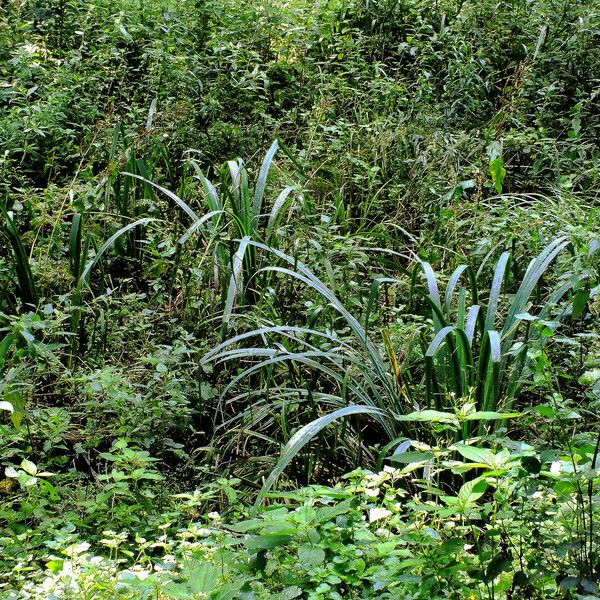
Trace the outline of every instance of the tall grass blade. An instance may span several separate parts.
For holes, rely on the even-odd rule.
[[[178,239],[179,244],[184,244],[189,238],[192,235],[199,229],[200,229],[205,222],[210,219],[213,219],[213,217],[223,214],[223,210],[216,210],[208,213],[193,223],[180,238],[179,241]]]
[[[446,290],[445,295],[445,310],[446,318],[450,318],[451,304],[453,295],[457,284],[462,274],[468,269],[468,265],[462,264],[457,267],[454,271],[450,277]]]
[[[285,187],[281,192],[272,207],[269,217],[266,229],[265,238],[266,244],[270,243],[273,235],[273,231],[277,225],[281,213],[292,200],[292,192],[300,191],[299,186],[293,185]],[[300,192],[300,198],[302,198],[302,194]]]
[[[27,305],[33,306],[37,305],[38,299],[38,295],[29,260],[17,228],[8,211],[0,204],[0,210],[5,219],[5,226],[0,229],[11,246],[14,254],[14,265],[17,278],[19,294],[22,302]]]
[[[485,330],[481,346],[478,362],[478,368],[477,395],[476,399],[477,403],[477,409],[481,411],[492,410],[496,409],[500,395],[501,379],[501,365],[502,355],[500,334],[495,330]]]
[[[79,278],[78,285],[79,289],[83,284],[87,284],[92,270],[102,257],[107,250],[109,250],[120,237],[136,227],[150,223],[158,219],[146,217],[146,218],[139,219],[123,227],[109,237],[99,249],[91,261],[85,267]]]
[[[225,336],[227,332],[236,298],[243,292],[242,273],[243,273],[244,257],[250,241],[250,237],[246,236],[240,242],[238,249],[234,255],[232,261],[232,270],[222,320],[222,335]]]
[[[495,321],[498,303],[506,269],[510,256],[510,252],[503,252],[496,266],[490,291],[486,316],[484,326],[484,330],[490,330],[494,328]]]
[[[340,409],[318,418],[299,429],[290,439],[284,448],[278,462],[275,467],[271,472],[262,487],[255,503],[256,508],[262,503],[264,496],[273,486],[279,477],[290,463],[302,449],[307,444],[322,430],[330,424],[339,419],[358,414],[382,416],[382,411],[376,407],[361,405],[352,405]]]
[[[179,206],[183,209],[194,222],[200,219],[195,212],[191,208],[191,207],[175,194],[169,190],[139,175],[134,174],[129,172],[124,172],[121,174],[131,177],[135,178],[144,182],[159,190],[172,200]]]
[[[261,213],[264,194],[267,182],[268,175],[270,170],[273,159],[279,146],[277,140],[275,140],[267,152],[263,160],[255,187],[252,206],[253,220],[253,229],[256,230]]]
[[[81,267],[81,260],[82,256],[81,252],[82,248],[82,213],[74,213],[69,238],[69,253],[71,269],[72,274],[76,281],[79,279]]]

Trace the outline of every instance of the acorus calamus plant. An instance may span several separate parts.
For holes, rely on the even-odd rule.
[[[419,436],[418,424],[424,421],[456,422],[457,399],[474,396],[473,409],[457,433],[458,439],[468,437],[474,425],[515,415],[501,411],[512,408],[521,387],[523,371],[527,364],[527,350],[534,342],[543,341],[543,329],[530,326],[533,318],[527,317],[534,292],[553,260],[570,242],[562,236],[550,243],[529,265],[516,292],[512,295],[502,291],[510,258],[509,252],[502,253],[496,265],[490,290],[484,295],[479,284],[482,268],[477,272],[467,265],[460,265],[451,275],[442,300],[437,279],[431,265],[422,261],[416,267],[425,273],[426,291],[421,292],[431,309],[432,338],[424,353],[425,371],[425,395],[416,397],[394,370],[389,359],[367,332],[369,309],[362,322],[350,313],[332,291],[307,267],[296,259],[266,245],[249,240],[248,244],[271,255],[279,262],[261,269],[293,277],[315,291],[342,317],[352,334],[352,341],[342,340],[334,334],[309,328],[284,325],[260,328],[230,338],[206,354],[201,362],[217,364],[233,361],[254,361],[230,381],[221,395],[222,401],[238,383],[252,375],[267,370],[271,373],[280,365],[293,363],[305,370],[317,371],[336,391],[324,392],[283,384],[268,388],[268,406],[257,391],[241,393],[235,398],[249,400],[249,408],[229,422],[244,420],[244,430],[249,431],[274,411],[277,404],[306,402],[309,397],[334,410],[301,427],[288,441],[275,468],[261,490],[265,493],[302,448],[331,422],[353,415],[368,415],[377,421],[390,442],[385,448],[391,449]],[[545,320],[574,285],[573,278],[568,278],[542,302],[536,320]],[[382,280],[373,282],[370,303],[378,293]],[[263,340],[261,345],[239,347],[251,339]],[[326,340],[329,349],[319,349],[317,340]],[[412,286],[417,292],[418,278],[413,275]],[[386,277],[385,283],[400,282]],[[469,285],[459,283],[466,277]]]

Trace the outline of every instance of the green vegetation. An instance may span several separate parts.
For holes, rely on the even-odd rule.
[[[0,599],[344,599],[600,599],[600,6],[592,0],[297,0],[262,4],[243,0],[3,0],[0,14]]]

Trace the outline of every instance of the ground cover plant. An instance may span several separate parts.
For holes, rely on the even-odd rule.
[[[6,0],[0,4],[0,598],[188,598],[591,599],[600,597],[600,148],[600,8],[592,0],[436,0],[297,0],[262,4],[243,0]]]

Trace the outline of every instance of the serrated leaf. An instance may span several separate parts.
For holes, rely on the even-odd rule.
[[[315,545],[309,544],[304,544],[298,548],[298,557],[301,563],[305,563],[311,566],[317,566],[321,564],[325,559],[325,551],[320,547]]]

